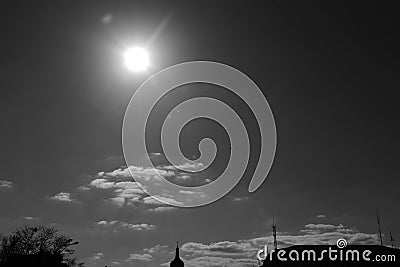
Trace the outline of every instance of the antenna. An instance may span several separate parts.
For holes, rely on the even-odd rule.
[[[376,210],[377,218],[378,227],[379,233],[380,243],[382,247],[383,245],[383,243],[381,230],[380,219],[379,215],[378,210]]]
[[[392,248],[394,248],[394,243],[395,239],[394,241],[391,230],[390,231],[390,239]]]
[[[272,227],[274,242],[273,240],[274,249],[277,250],[277,246],[276,231],[276,225],[275,220],[273,215],[273,222]]]

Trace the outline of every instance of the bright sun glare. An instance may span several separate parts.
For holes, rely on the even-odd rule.
[[[142,71],[146,69],[149,65],[149,57],[147,52],[145,49],[138,47],[128,49],[124,55],[126,67],[127,66],[130,70],[135,71]]]

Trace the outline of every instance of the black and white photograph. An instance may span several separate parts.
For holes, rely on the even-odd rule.
[[[0,267],[184,267],[347,266],[400,266],[400,100],[398,70],[398,9],[395,1],[305,1],[283,0],[248,1],[118,0],[62,0],[14,1],[6,0],[1,3],[0,30]]]

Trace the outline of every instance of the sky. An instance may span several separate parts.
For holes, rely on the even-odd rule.
[[[277,225],[279,247],[295,244],[334,244],[338,238],[346,238],[350,244],[378,244],[376,210],[380,213],[384,242],[389,245],[389,230],[395,239],[400,233],[398,162],[400,143],[398,92],[399,84],[395,76],[395,19],[393,7],[376,2],[330,3],[286,1],[244,2],[172,1],[84,1],[2,2],[1,30],[0,165],[0,233],[9,234],[17,227],[34,224],[51,225],[79,241],[76,256],[88,266],[165,266],[173,257],[176,240],[180,245],[182,258],[187,266],[251,266],[255,259],[255,252],[272,243],[271,224],[274,216]],[[151,115],[148,132],[150,156],[160,172],[165,172],[174,183],[190,186],[213,180],[223,171],[230,156],[229,138],[221,126],[204,118],[185,126],[180,137],[182,152],[190,158],[199,157],[198,144],[203,137],[213,137],[219,150],[211,168],[200,174],[183,175],[171,169],[161,152],[159,134],[162,120],[171,108],[185,99],[205,95],[226,101],[240,114],[249,130],[252,149],[248,168],[237,186],[223,198],[211,204],[195,208],[177,208],[157,201],[146,194],[129,174],[123,155],[121,140],[122,124],[129,101],[139,86],[152,74],[169,66],[193,60],[210,60],[230,65],[244,72],[259,86],[273,111],[277,133],[277,149],[273,166],[265,182],[256,192],[250,194],[247,189],[257,162],[260,142],[256,123],[248,108],[228,91],[209,84],[190,84],[177,88],[160,101]],[[123,55],[128,48],[138,45],[147,47],[150,58],[150,69],[140,73],[131,72],[124,64]],[[135,177],[152,177],[155,171],[144,166],[134,166]]]

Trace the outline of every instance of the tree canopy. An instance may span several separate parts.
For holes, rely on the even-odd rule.
[[[56,267],[79,266],[83,266],[83,264],[78,264],[73,256],[74,252],[73,246],[79,243],[68,236],[57,233],[59,232],[54,227],[40,226],[25,226],[16,230],[8,236],[0,236],[0,267],[15,266],[51,266]]]

